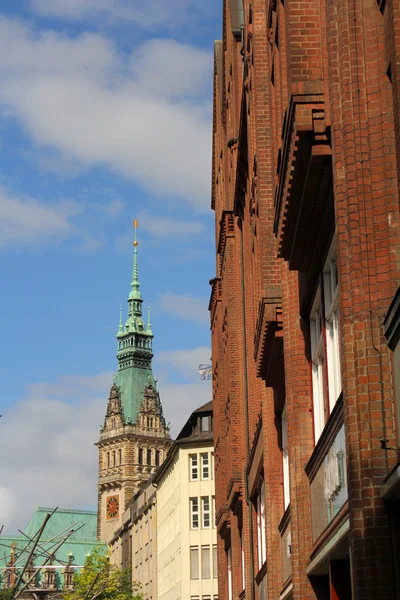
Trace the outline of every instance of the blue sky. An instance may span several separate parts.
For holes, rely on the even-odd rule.
[[[1,407],[0,522],[7,530],[24,525],[37,503],[92,507],[96,494],[96,453],[93,446],[103,414],[114,367],[120,302],[125,310],[132,267],[132,219],[139,219],[139,270],[143,300],[151,302],[155,353],[154,368],[166,414],[175,435],[194,407],[209,400],[210,386],[197,378],[196,365],[210,358],[210,338],[207,309],[210,279],[214,273],[213,215],[210,209],[211,140],[213,41],[221,35],[220,4],[210,0],[57,0],[2,1],[0,17],[0,234],[1,326],[0,349]],[[68,485],[68,475],[80,484],[80,498]]]

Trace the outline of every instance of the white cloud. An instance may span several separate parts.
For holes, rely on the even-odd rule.
[[[103,166],[136,181],[156,195],[177,197],[198,210],[208,209],[210,168],[211,130],[210,124],[211,108],[204,99],[205,81],[210,81],[212,66],[211,54],[171,40],[155,40],[147,42],[127,58],[118,53],[113,42],[97,34],[85,34],[73,39],[52,31],[34,31],[24,24],[5,18],[0,18],[0,114],[5,118],[16,118],[34,144],[45,152],[48,162],[50,149],[61,159],[84,167]]]
[[[112,380],[111,373],[102,373],[91,376],[71,375],[61,377],[53,382],[40,382],[27,386],[25,397],[8,411],[4,412],[1,421],[0,454],[7,459],[0,462],[0,528],[3,524],[5,532],[15,533],[18,528],[23,528],[34,512],[37,505],[65,508],[96,508],[97,496],[97,450],[94,444],[99,438],[99,428],[103,423],[109,390]],[[171,436],[175,437],[196,407],[209,401],[211,397],[210,382],[197,382],[182,384],[168,383],[168,371],[164,381],[159,384],[160,393],[166,419],[171,422]],[[169,366],[179,360],[179,353],[171,352],[168,360]],[[184,356],[191,356],[196,363],[196,353],[202,349],[182,352]],[[209,356],[209,349],[205,349],[205,356]]]
[[[157,216],[146,211],[142,211],[138,216],[139,227],[150,234],[154,237],[159,239],[174,238],[178,237],[182,239],[190,238],[194,235],[199,235],[205,231],[205,227],[203,223],[198,220],[189,221],[185,221],[168,217]]]
[[[18,196],[12,193],[0,184],[0,248],[42,246],[49,243],[58,244],[68,239],[74,239],[80,252],[93,253],[103,244],[102,232],[97,227],[95,235],[91,233],[96,223],[104,226],[103,221],[117,216],[123,208],[122,202],[117,199],[111,200],[106,198],[104,202],[92,202],[83,198],[78,201],[53,199],[52,203],[25,196]]]
[[[209,323],[208,304],[208,299],[204,297],[194,297],[190,295],[182,295],[171,292],[160,293],[159,300],[161,309],[165,312],[181,318],[185,320],[189,320],[205,326]]]
[[[155,365],[165,365],[167,369],[171,367],[182,375],[193,381],[199,380],[200,376],[198,372],[198,365],[209,361],[211,354],[211,349],[208,347],[197,347],[192,349],[176,350],[168,350],[159,352],[155,358]]]
[[[137,24],[145,29],[154,29],[162,26],[176,28],[187,20],[190,16],[210,12],[206,2],[199,3],[194,0],[148,0],[144,2],[140,0],[31,0],[30,5],[41,16],[55,17],[68,20],[75,21],[87,19],[120,21]]]
[[[61,202],[57,204],[49,204],[27,197],[19,198],[7,192],[4,188],[0,187],[0,246],[41,244],[50,241],[61,241],[69,237],[77,235],[72,219],[79,213],[79,209],[75,202]]]
[[[0,441],[1,454],[8,458],[0,463],[0,497],[7,497],[9,501],[0,503],[0,524],[4,524],[6,531],[12,532],[25,526],[38,504],[48,506],[94,508],[96,503],[97,467],[97,451],[93,444],[98,439],[99,427],[103,423],[110,377],[102,375],[91,378],[79,378],[83,386],[79,391],[76,380],[72,387],[69,378],[62,378],[47,389],[33,386],[28,391],[28,395],[9,411],[3,414]],[[102,386],[106,378],[107,386]]]
[[[166,420],[171,422],[171,436],[175,438],[178,434],[194,410],[212,399],[211,390],[211,381],[201,381],[197,383],[175,384],[170,384],[160,385],[160,395],[164,410]]]

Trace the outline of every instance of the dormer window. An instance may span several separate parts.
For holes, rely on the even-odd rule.
[[[202,432],[206,432],[210,431],[210,419],[208,416],[204,416],[200,418],[200,431]]]

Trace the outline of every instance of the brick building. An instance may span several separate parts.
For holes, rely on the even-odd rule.
[[[400,298],[396,293],[399,285],[400,37],[400,8],[393,0],[223,0],[223,40],[215,42],[212,193],[216,227],[216,271],[210,301],[213,359],[213,390],[219,578],[219,598],[278,599],[394,599],[400,597],[400,472],[398,447],[400,443]]]

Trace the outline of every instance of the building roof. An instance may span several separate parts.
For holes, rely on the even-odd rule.
[[[68,562],[69,554],[73,556],[72,565],[81,566],[85,563],[86,556],[96,548],[100,550],[106,549],[106,544],[97,540],[97,512],[72,509],[58,509],[50,518],[41,537],[40,545],[48,551],[55,549],[55,542],[50,542],[54,537],[69,529],[76,522],[74,529],[83,526],[69,537],[67,541],[57,550],[53,565],[64,565]],[[24,530],[25,535],[13,536],[0,536],[0,567],[6,566],[10,559],[11,545],[14,544],[17,552],[26,547],[28,540],[26,536],[33,537],[39,530],[46,515],[53,512],[53,508],[38,507]],[[43,556],[38,556],[35,561],[35,565],[42,565],[45,559]],[[22,560],[19,564],[24,564]]]
[[[213,431],[212,422],[213,413],[212,402],[208,402],[194,410],[180,432],[175,441],[169,450],[166,459],[154,476],[154,484],[157,486],[173,460],[180,447],[187,445],[196,445],[213,444]],[[199,418],[203,417],[209,415],[211,428],[207,431],[201,431],[199,424]]]

